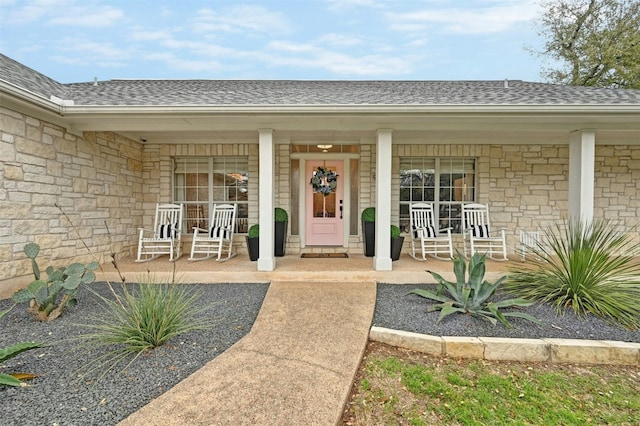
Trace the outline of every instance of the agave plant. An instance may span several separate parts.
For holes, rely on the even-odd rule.
[[[569,307],[578,315],[593,314],[603,319],[627,328],[634,329],[640,327],[640,263],[634,256],[640,255],[640,243],[631,242],[630,233],[623,233],[621,228],[604,219],[597,219],[591,222],[573,219],[543,229],[545,243],[526,248],[534,254],[529,268],[511,273],[505,284],[506,290],[521,297],[552,304],[561,312]],[[635,232],[635,227],[629,231]]]
[[[466,273],[467,265],[465,260],[458,250],[458,256],[453,258],[456,283],[447,281],[440,275],[431,271],[427,271],[438,281],[438,288],[436,292],[423,289],[414,289],[409,293],[440,302],[437,304],[428,306],[427,312],[441,311],[436,323],[440,322],[446,316],[455,313],[470,314],[487,320],[496,325],[498,320],[507,327],[512,328],[512,325],[508,322],[507,317],[519,317],[536,323],[540,323],[536,318],[523,312],[512,311],[508,312],[500,311],[505,308],[530,306],[532,303],[522,299],[511,299],[494,302],[487,301],[496,291],[506,278],[503,276],[493,283],[484,280],[486,268],[484,255],[475,254],[470,258],[468,268],[468,279]],[[449,295],[444,295],[443,291]]]
[[[42,347],[43,343],[31,342],[19,342],[4,348],[0,348],[0,363],[1,363],[22,353],[37,348]],[[26,373],[0,373],[0,385],[11,386],[21,386],[23,385],[21,380],[36,377],[32,374]],[[0,319],[11,310],[11,308],[0,312]]]

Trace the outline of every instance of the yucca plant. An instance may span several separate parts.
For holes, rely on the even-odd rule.
[[[438,281],[438,287],[436,292],[424,289],[414,289],[410,293],[442,303],[427,306],[427,312],[441,311],[436,323],[440,322],[446,316],[455,313],[470,314],[487,320],[496,325],[498,320],[507,327],[512,328],[512,325],[508,322],[507,317],[519,317],[533,322],[540,323],[536,318],[523,312],[511,311],[506,312],[500,310],[506,308],[529,306],[533,303],[520,299],[512,299],[490,302],[489,298],[494,295],[496,291],[506,278],[503,276],[493,283],[484,280],[486,268],[484,255],[475,254],[470,258],[468,268],[468,278],[466,273],[467,267],[465,259],[458,250],[457,257],[453,257],[454,271],[456,278],[456,283],[445,280],[441,275],[431,271],[427,271]]]
[[[88,324],[79,325],[93,332],[81,336],[82,345],[87,347],[91,351],[107,348],[106,352],[87,365],[88,372],[100,367],[105,373],[130,358],[129,364],[145,351],[164,345],[169,339],[192,330],[210,328],[210,319],[199,316],[208,307],[195,305],[201,293],[191,291],[189,287],[173,283],[165,284],[155,282],[155,278],[151,278],[146,282],[141,283],[136,290],[128,290],[126,286],[122,285],[123,293],[112,300],[99,295],[105,306],[105,312],[93,317]]]
[[[640,243],[633,243],[629,233],[625,233],[615,224],[601,218],[588,222],[573,218],[543,229],[544,241],[526,249],[534,253],[530,267],[511,273],[505,284],[505,289],[511,293],[530,300],[539,301],[555,305],[559,312],[570,308],[578,315],[593,314],[609,322],[628,328],[635,329],[640,326],[640,263],[634,256],[640,256]],[[634,226],[629,232],[635,232]]]

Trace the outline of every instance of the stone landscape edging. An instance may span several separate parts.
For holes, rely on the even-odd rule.
[[[595,364],[640,366],[640,343],[597,340],[562,339],[558,338],[532,339],[483,337],[436,336],[372,326],[369,335],[370,340],[437,356],[445,356],[461,358],[507,361],[564,363],[579,364]]]

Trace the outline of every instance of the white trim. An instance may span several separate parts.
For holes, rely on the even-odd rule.
[[[276,264],[273,251],[274,231],[274,202],[273,197],[274,175],[274,154],[273,129],[259,129],[259,216],[260,238],[259,257],[257,263],[257,271],[274,271]]]
[[[391,197],[392,161],[392,129],[380,129],[377,131],[376,152],[376,192],[377,196],[376,203],[376,241],[375,254],[373,260],[374,269],[378,271],[388,271],[392,270],[390,229],[391,221],[391,206],[392,202]]]
[[[594,216],[595,176],[595,130],[580,130],[571,135],[569,150],[569,204],[568,209],[570,217],[582,220],[586,222],[591,222]]]

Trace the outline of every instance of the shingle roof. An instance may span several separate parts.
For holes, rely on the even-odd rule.
[[[4,55],[0,54],[0,79],[45,98],[49,100],[51,95],[61,98],[65,98],[67,90],[64,85],[20,63],[9,58]]]
[[[61,84],[0,54],[0,79],[4,80],[39,94],[48,99],[52,95],[68,100],[72,100],[76,106],[156,106],[203,105],[226,106],[257,105],[287,106],[306,105],[334,106],[363,105],[539,105],[582,105],[623,104],[640,105],[640,90],[608,89],[557,85],[519,81],[318,81],[292,80],[115,80],[83,83]]]

